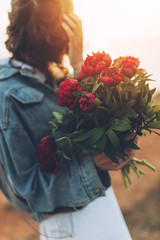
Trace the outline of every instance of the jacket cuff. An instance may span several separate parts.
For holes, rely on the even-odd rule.
[[[80,169],[82,181],[86,192],[88,196],[91,200],[93,200],[101,196],[105,196],[105,191],[106,189],[103,184],[100,178],[93,161],[92,156],[91,154],[83,154],[81,158],[80,156]],[[110,178],[108,177],[107,181],[110,183]],[[111,184],[107,184],[109,185]]]

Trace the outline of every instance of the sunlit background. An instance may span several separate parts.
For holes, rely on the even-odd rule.
[[[106,0],[74,0],[75,11],[83,21],[84,43],[84,57],[93,51],[103,50],[109,53],[113,59],[119,56],[130,55],[140,58],[141,67],[146,69],[150,74],[154,74],[152,78],[156,80],[156,82],[149,84],[153,87],[156,87],[160,91],[160,0],[136,0],[132,1],[126,0],[114,0],[110,1]],[[10,6],[10,0],[2,0],[0,11],[0,58],[8,57],[9,54],[3,45],[6,38],[5,29],[8,21],[7,12]]]

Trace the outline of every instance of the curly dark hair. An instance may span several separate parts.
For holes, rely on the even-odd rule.
[[[20,60],[33,66],[45,73],[48,71],[49,73],[49,64],[52,62],[61,63],[62,61],[63,55],[67,53],[68,45],[68,38],[64,30],[61,25],[63,18],[63,13],[69,11],[73,10],[72,0],[11,0],[11,12],[7,15],[9,15],[10,24],[7,28],[8,40],[4,43],[6,43],[6,47],[12,54],[12,58]]]

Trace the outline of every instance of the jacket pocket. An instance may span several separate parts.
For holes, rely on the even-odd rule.
[[[28,126],[29,128],[36,127],[45,126],[48,122],[50,119],[48,116],[48,110],[45,105],[44,103],[44,99],[45,97],[44,93],[39,91],[39,90],[29,87],[20,87],[9,93],[9,115],[8,117],[9,121],[9,125],[12,127],[17,127],[24,128],[24,126]]]
[[[14,97],[16,100],[24,104],[28,104],[41,102],[43,100],[44,96],[44,94],[38,90],[36,89],[34,89],[30,87],[23,87],[19,88],[10,94],[10,96]]]

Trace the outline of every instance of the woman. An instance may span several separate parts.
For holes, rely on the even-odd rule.
[[[103,154],[97,156],[93,156],[84,154],[80,157],[80,162],[75,162],[71,167],[63,158],[61,161],[61,168],[60,175],[48,174],[41,168],[36,160],[36,150],[41,138],[51,134],[51,126],[48,122],[53,118],[52,111],[64,112],[63,108],[57,105],[57,98],[55,92],[54,69],[52,63],[62,64],[64,54],[68,54],[72,66],[76,75],[79,70],[82,62],[82,27],[81,22],[77,16],[73,13],[73,6],[71,0],[12,0],[12,9],[9,15],[10,24],[7,29],[8,37],[6,44],[7,49],[11,52],[12,56],[10,60],[3,60],[0,64],[0,168],[0,185],[3,192],[13,206],[32,215],[33,219],[40,223],[40,236],[41,240],[61,238],[66,239],[81,239],[85,240],[89,239],[96,240],[116,239],[123,240],[131,239],[112,190],[110,186],[110,178],[107,170],[119,170],[133,158],[133,151],[129,149],[125,149],[128,155],[125,162],[119,159],[120,165],[114,163]]]

